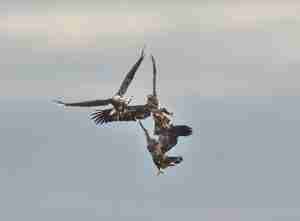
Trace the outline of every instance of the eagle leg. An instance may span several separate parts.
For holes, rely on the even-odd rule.
[[[161,111],[166,114],[170,116],[173,116],[175,114],[173,112],[169,112],[166,108],[162,108]]]
[[[162,170],[158,169],[158,171],[156,175],[159,176],[160,174],[164,174],[164,172]]]

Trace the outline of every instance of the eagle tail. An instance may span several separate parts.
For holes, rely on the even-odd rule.
[[[184,125],[176,125],[172,127],[171,128],[172,133],[176,134],[176,136],[188,136],[192,135],[192,128],[188,126]]]
[[[183,157],[179,156],[167,156],[166,161],[170,164],[178,164],[182,162],[183,161]]]

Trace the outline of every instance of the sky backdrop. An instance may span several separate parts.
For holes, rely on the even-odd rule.
[[[187,1],[183,2],[137,1],[80,1],[40,2],[29,0],[2,2],[0,8],[0,63],[1,67],[0,80],[0,136],[0,196],[0,220],[116,220],[191,219],[215,221],[220,220],[240,221],[298,220],[300,215],[299,175],[300,83],[300,42],[300,2],[291,0],[283,1]],[[184,160],[179,166],[166,170],[166,175],[155,177],[156,172],[146,148],[143,134],[136,123],[115,124],[99,127],[89,120],[88,115],[93,109],[62,108],[53,104],[50,100],[60,98],[69,101],[77,101],[111,96],[118,88],[124,75],[135,62],[145,44],[147,55],[127,93],[134,96],[134,104],[145,103],[145,96],[151,92],[152,69],[149,54],[155,55],[158,67],[158,91],[162,104],[175,113],[173,120],[175,124],[187,124],[194,128],[193,136],[181,139],[172,153],[182,155]],[[152,131],[152,123],[149,118],[144,124]]]

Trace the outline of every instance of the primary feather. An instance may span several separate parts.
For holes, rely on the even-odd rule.
[[[103,100],[94,100],[79,102],[70,102],[70,103],[57,100],[53,101],[59,104],[61,104],[65,106],[82,107],[88,107],[99,106],[103,106],[111,104],[111,99],[107,99]]]
[[[150,110],[148,109],[146,105],[131,105],[133,106],[128,106],[126,110],[120,114],[116,112],[111,112],[114,110],[112,109],[97,110],[90,115],[92,120],[97,124],[102,124],[107,123],[121,121],[119,122],[126,121],[135,121],[139,119],[144,119],[150,116],[151,114]]]

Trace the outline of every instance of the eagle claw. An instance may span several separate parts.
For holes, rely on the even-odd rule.
[[[157,175],[158,177],[160,174],[164,174],[164,172],[160,170],[158,170]]]

